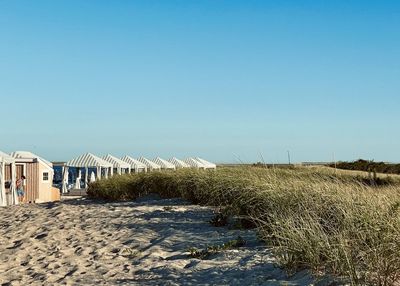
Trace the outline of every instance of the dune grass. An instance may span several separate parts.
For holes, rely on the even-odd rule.
[[[244,167],[242,168],[222,168],[215,171],[180,170],[173,172],[158,172],[143,174],[117,176],[90,184],[88,192],[90,197],[114,200],[132,200],[150,193],[156,193],[165,198],[181,197],[194,203],[227,208],[230,214],[250,218],[257,226],[260,238],[273,249],[280,264],[292,271],[307,268],[314,270],[318,274],[328,273],[343,277],[353,284],[396,285],[400,280],[400,187],[396,183],[379,187],[367,185],[356,177],[344,174],[336,174],[332,171],[301,168],[291,169],[269,169]]]

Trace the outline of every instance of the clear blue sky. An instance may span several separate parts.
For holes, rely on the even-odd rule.
[[[168,1],[164,0],[122,1],[71,1],[34,1],[0,0],[0,103],[3,122],[0,131],[0,150],[8,152],[15,150],[31,150],[51,160],[66,160],[87,151],[99,154],[160,156],[164,157],[198,155],[217,162],[259,161],[261,153],[267,162],[286,162],[286,151],[290,149],[293,161],[331,160],[333,152],[340,161],[361,158],[400,162],[400,1],[231,1]]]

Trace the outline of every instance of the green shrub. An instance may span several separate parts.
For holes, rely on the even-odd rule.
[[[330,167],[335,167],[340,169],[351,170],[355,170],[369,172],[387,173],[390,174],[400,174],[400,164],[393,164],[381,162],[377,162],[360,159],[359,160],[351,162],[339,162],[336,164],[331,164]]]

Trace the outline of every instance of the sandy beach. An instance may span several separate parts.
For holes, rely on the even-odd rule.
[[[214,227],[208,222],[213,216],[213,209],[190,204],[180,199],[168,199],[146,198],[136,202],[106,203],[82,199],[72,199],[54,203],[6,207],[0,209],[0,284],[7,285],[179,285],[330,285],[328,279],[316,282],[306,270],[289,277],[284,270],[276,267],[275,261],[269,250],[258,240],[254,230],[233,230],[223,227]],[[220,244],[237,238],[240,234],[247,243],[242,247],[222,251],[202,260],[189,257],[188,249],[192,247],[203,249],[207,246]]]

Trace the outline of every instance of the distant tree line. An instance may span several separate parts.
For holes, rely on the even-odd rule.
[[[377,162],[360,159],[359,160],[351,162],[337,162],[336,167],[340,169],[351,170],[382,173],[395,174],[400,174],[400,164],[390,164],[382,162]],[[332,167],[335,167],[335,164],[331,164],[328,166]]]

